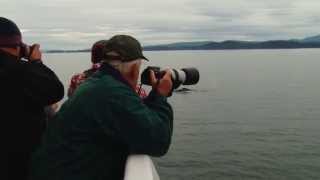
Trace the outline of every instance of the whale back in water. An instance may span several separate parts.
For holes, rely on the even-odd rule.
[[[194,91],[188,88],[183,87],[183,88],[178,89],[174,90],[174,92],[179,93],[188,93],[192,91]]]

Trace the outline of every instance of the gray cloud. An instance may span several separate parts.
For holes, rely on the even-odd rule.
[[[76,49],[89,47],[96,40],[108,38],[116,34],[129,34],[135,36],[145,45],[166,43],[180,41],[193,41],[206,40],[221,41],[230,39],[237,40],[260,40],[281,39],[302,38],[306,36],[319,34],[320,30],[319,16],[320,0],[279,0],[275,1],[255,0],[226,0],[222,1],[214,0],[142,0],[93,0],[89,1],[75,0],[30,0],[26,1],[10,0],[0,0],[0,7],[1,15],[14,20],[22,29],[25,41],[29,43],[40,42],[45,49],[60,48]]]

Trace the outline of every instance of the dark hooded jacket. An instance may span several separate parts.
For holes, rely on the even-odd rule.
[[[25,179],[28,171],[30,155],[39,144],[41,140],[42,133],[44,132],[46,126],[44,108],[46,106],[54,103],[62,99],[64,95],[64,89],[62,84],[57,77],[54,72],[39,61],[33,62],[28,62],[20,60],[4,52],[0,51],[0,102],[1,100],[0,110],[3,136],[4,140],[1,148],[6,152],[4,162],[8,164],[6,165],[9,179]]]

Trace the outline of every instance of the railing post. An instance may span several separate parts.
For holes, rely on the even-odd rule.
[[[125,170],[125,173],[124,180],[160,180],[159,176],[156,170],[151,158],[147,155],[130,155],[127,159]]]

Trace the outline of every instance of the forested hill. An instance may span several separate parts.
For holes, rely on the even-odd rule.
[[[182,42],[167,44],[160,45],[144,46],[144,50],[148,51],[169,50],[213,50],[236,49],[285,49],[308,48],[320,48],[320,35],[316,36],[308,37],[303,39],[285,40],[258,41],[236,41],[230,40],[221,42],[209,41],[187,42]],[[85,52],[89,52],[91,49],[86,49],[82,50],[50,50],[44,52],[51,53],[64,53]]]
[[[190,43],[188,42],[163,45],[149,46],[144,47],[144,50],[212,50],[235,49],[283,49],[306,48],[320,48],[320,41],[316,41],[284,40],[275,40],[273,41],[265,41],[261,42],[249,41],[234,41],[212,42],[194,42]]]

